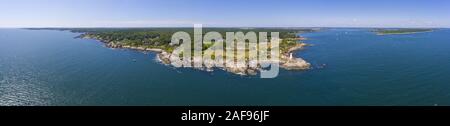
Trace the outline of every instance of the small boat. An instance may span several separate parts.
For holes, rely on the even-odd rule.
[[[133,62],[137,62],[137,60],[135,59],[133,59]]]
[[[316,68],[320,69],[324,69],[327,65],[328,64],[323,64],[321,65],[320,65]]]

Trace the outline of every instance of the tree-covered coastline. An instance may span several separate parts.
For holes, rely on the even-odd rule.
[[[168,52],[172,52],[175,46],[170,44],[172,35],[177,32],[182,31],[186,32],[191,35],[192,39],[194,31],[193,28],[27,28],[33,30],[67,30],[72,32],[83,33],[76,38],[89,38],[98,40],[108,44],[110,43],[120,47],[125,47],[123,46],[132,47],[148,48],[157,49],[161,49]],[[205,33],[213,31],[218,32],[226,39],[226,32],[242,32],[244,33],[253,32],[257,33],[262,32],[268,32],[268,39],[271,39],[270,32],[280,32],[279,36],[282,41],[280,44],[280,49],[285,52],[288,51],[289,47],[295,46],[300,41],[306,39],[297,35],[300,33],[313,32],[319,30],[318,28],[203,28],[203,33]],[[205,46],[209,46],[206,43]]]

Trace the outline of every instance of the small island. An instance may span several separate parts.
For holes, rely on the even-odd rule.
[[[178,45],[170,45],[171,37],[175,32],[184,31],[193,36],[193,28],[67,28],[69,29],[60,28],[58,29],[49,29],[52,30],[66,30],[82,34],[75,38],[94,39],[104,43],[106,47],[113,48],[123,48],[141,51],[149,51],[158,53],[157,57],[159,61],[165,64],[171,64],[171,54]],[[304,48],[304,47],[309,45],[301,41],[306,40],[306,38],[297,35],[301,33],[317,31],[317,29],[297,28],[254,28],[250,29],[236,28],[204,28],[203,32],[215,31],[225,36],[226,32],[241,32],[245,33],[250,32],[280,32],[279,36],[281,40],[279,45],[280,51],[280,59],[276,60],[280,62],[280,67],[289,70],[303,70],[310,69],[311,64],[300,58],[292,57],[293,52]],[[220,69],[233,73],[243,75],[257,75],[262,68],[259,67],[255,68],[249,67],[250,62],[248,56],[248,50],[245,50],[246,54],[239,54],[244,55],[247,67],[238,67],[226,66]],[[214,69],[213,65],[207,65],[216,61],[212,60],[210,61],[204,61],[205,64],[203,68],[195,68],[207,71],[213,71]],[[214,44],[213,42],[203,43],[203,51],[204,51]],[[43,28],[39,29],[32,29],[35,30],[43,30]],[[271,38],[269,34],[268,41]],[[227,62],[232,62],[232,60],[228,60]],[[274,61],[266,61],[270,63]],[[211,56],[215,58],[215,55]]]
[[[404,34],[412,34],[419,33],[430,32],[434,31],[434,29],[426,28],[401,28],[397,29],[376,29],[372,31],[374,32],[378,35],[387,35]]]

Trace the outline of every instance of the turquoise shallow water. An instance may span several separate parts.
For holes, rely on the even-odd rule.
[[[78,34],[62,31],[11,29],[0,29],[0,105],[437,105],[450,105],[450,30],[442,29],[434,32],[406,35],[377,36],[366,29],[330,29],[314,33],[302,34],[310,39],[306,42],[315,45],[295,54],[312,63],[315,68],[304,72],[282,70],[279,77],[272,79],[262,79],[255,77],[243,77],[220,71],[216,71],[211,73],[188,69],[175,69],[157,62],[153,53],[144,53],[130,50],[105,48],[102,44],[94,40],[74,39]],[[324,63],[326,67],[321,68]]]

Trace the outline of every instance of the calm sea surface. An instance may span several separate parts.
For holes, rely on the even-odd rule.
[[[257,77],[244,77],[221,71],[207,72],[188,69],[178,69],[158,63],[155,59],[155,53],[145,53],[123,49],[112,49],[106,48],[100,43],[94,40],[73,39],[80,34],[60,31],[11,29],[0,29],[0,105],[156,105],[326,105],[450,105],[450,30],[442,29],[434,32],[406,35],[398,35],[378,36],[372,33],[367,29],[330,29],[314,33],[302,34],[308,38],[307,43],[315,45],[296,53],[297,56],[302,57],[313,64],[314,69],[306,71],[280,71],[279,77],[272,79],[261,79]]]

